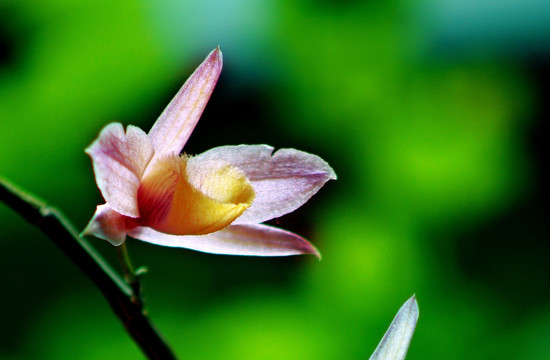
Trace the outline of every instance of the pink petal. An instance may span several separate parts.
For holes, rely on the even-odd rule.
[[[313,254],[320,259],[320,253],[313,245],[303,238],[288,231],[262,224],[254,225],[233,225],[217,232],[205,235],[191,236],[181,236],[164,234],[147,227],[138,227],[128,232],[128,235],[143,241],[158,245],[185,248],[208,253],[231,255],[262,256],[283,256],[305,254]]]
[[[245,211],[233,224],[251,224],[260,223],[284,215],[297,209],[310,199],[328,180],[336,179],[336,175],[333,169],[322,159],[318,156],[294,149],[279,149],[272,157],[273,148],[266,145],[240,145],[217,147],[190,159],[189,162],[199,162],[211,160],[224,160],[243,171],[251,183],[256,193],[256,197],[250,208]]]
[[[86,149],[86,153],[91,156],[97,184],[104,198],[111,208],[123,215],[134,217],[138,217],[137,191],[144,171],[153,155],[153,148],[146,134],[140,129],[134,126],[128,126],[125,134],[123,127],[120,123],[113,123],[106,126],[100,133],[98,138]]]
[[[126,237],[126,218],[122,215],[112,209],[108,204],[98,205],[94,215],[80,236],[92,235],[110,242],[116,246],[121,245],[124,241]]]
[[[161,156],[171,154],[179,154],[184,146],[196,125],[213,91],[216,84],[222,68],[222,54],[218,47],[211,52],[185,83],[170,103],[150,130],[149,135],[155,150],[155,159]]]

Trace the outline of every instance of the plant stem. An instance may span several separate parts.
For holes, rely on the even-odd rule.
[[[116,248],[120,263],[122,267],[126,282],[130,284],[135,281],[136,275],[130,260],[126,244],[124,241],[121,245]]]
[[[36,226],[47,236],[92,280],[102,293],[131,336],[149,359],[176,359],[175,355],[145,313],[139,292],[136,292],[135,282],[129,286],[101,257],[87,241],[80,237],[70,222],[56,209],[26,192],[21,190],[6,180],[0,177],[0,199],[24,218],[28,222]]]
[[[143,305],[143,301],[141,295],[141,291],[140,276],[145,272],[143,268],[139,268],[136,272],[131,263],[130,257],[127,249],[126,242],[123,242],[120,246],[116,247],[117,252],[120,264],[123,270],[125,280],[127,284],[129,284],[133,292],[132,301],[137,304]]]

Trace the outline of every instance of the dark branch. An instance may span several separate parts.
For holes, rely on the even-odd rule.
[[[21,190],[6,180],[0,177],[0,199],[18,213],[27,221],[36,226],[52,240],[97,286],[109,303],[114,312],[120,319],[128,332],[147,356],[151,359],[177,359],[172,351],[146,315],[139,294],[135,294],[133,289],[107,264],[86,240],[80,237],[68,220],[55,208]]]

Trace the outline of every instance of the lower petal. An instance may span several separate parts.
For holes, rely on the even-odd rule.
[[[320,259],[320,253],[313,245],[303,238],[291,232],[271,226],[260,224],[253,225],[233,225],[219,231],[210,234],[197,236],[183,236],[171,235],[159,232],[147,227],[138,227],[129,231],[128,235],[137,239],[157,245],[185,248],[208,253],[228,255],[261,256],[284,256],[306,254],[312,254]]]

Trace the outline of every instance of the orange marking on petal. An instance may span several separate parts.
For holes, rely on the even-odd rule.
[[[181,172],[179,159],[174,157],[157,162],[154,167],[142,181],[138,190],[138,205],[140,212],[140,217],[139,222],[144,225],[154,227],[154,225],[163,222],[171,207],[173,198]]]

